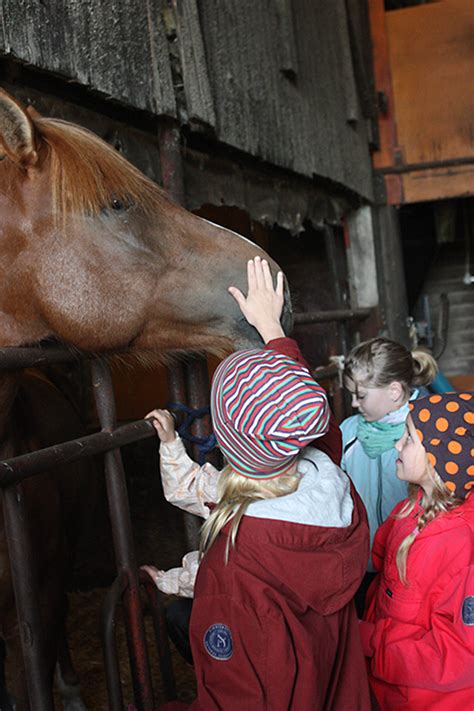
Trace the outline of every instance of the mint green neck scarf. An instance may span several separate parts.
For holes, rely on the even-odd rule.
[[[373,459],[394,447],[395,443],[401,438],[404,432],[406,419],[409,413],[409,407],[407,402],[397,410],[374,422],[367,422],[363,417],[359,415],[356,435],[365,452],[369,458]]]

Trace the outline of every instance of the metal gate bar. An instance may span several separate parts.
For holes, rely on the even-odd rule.
[[[144,420],[131,423],[118,428],[112,432],[103,431],[80,438],[12,458],[0,461],[0,487],[4,488],[11,485],[18,483],[31,476],[37,475],[54,466],[68,463],[87,458],[133,442],[145,439],[155,435],[155,431],[151,421]]]
[[[362,308],[348,309],[341,309],[318,311],[294,313],[294,325],[300,325],[335,321],[358,320],[364,320],[370,316],[374,309],[371,308],[366,307]]]
[[[40,614],[37,572],[31,550],[25,515],[21,485],[6,488],[3,492],[3,506],[5,526],[18,619],[18,623],[24,661],[26,681],[29,698],[34,700],[34,711],[49,711],[54,708],[51,684],[48,681],[48,671],[45,664],[45,636]]]
[[[0,370],[19,370],[31,367],[40,367],[44,365],[49,365],[71,363],[78,363],[82,360],[91,359],[95,357],[90,354],[75,350],[70,350],[54,345],[45,344],[41,346],[25,347],[8,347],[0,349]]]
[[[122,711],[124,707],[120,673],[119,664],[116,646],[115,629],[116,610],[124,592],[127,582],[124,574],[120,573],[116,578],[108,591],[103,605],[102,618],[102,631],[104,663],[106,675],[108,694],[109,711]]]
[[[152,617],[156,641],[156,646],[159,657],[158,661],[160,669],[163,686],[164,695],[166,699],[174,699],[177,697],[176,688],[170,653],[169,643],[164,612],[164,608],[162,600],[164,596],[158,589],[145,571],[139,571],[139,579],[146,592],[149,604],[149,610]]]
[[[136,561],[132,542],[133,538],[125,476],[120,451],[115,449],[105,453],[105,474],[116,561],[118,572],[126,574],[127,582],[123,597],[123,605],[135,701],[139,711],[153,711],[154,705],[150,671],[146,647],[146,641]],[[116,416],[112,382],[110,370],[104,361],[97,360],[92,363],[92,379],[97,411],[103,432],[112,433],[116,425]]]
[[[23,514],[21,486],[17,483],[60,463],[66,463],[104,452],[107,489],[118,575],[107,599],[116,599],[117,589],[121,592],[136,707],[138,711],[153,711],[154,705],[140,594],[140,583],[136,566],[126,484],[120,452],[117,448],[127,443],[154,436],[152,422],[140,421],[116,429],[115,407],[110,370],[104,361],[97,360],[92,363],[93,383],[97,409],[103,431],[85,437],[0,462],[0,487],[4,489],[5,522],[12,568],[12,574],[28,689],[32,706],[38,711],[53,709],[52,691],[49,687],[47,670],[44,666],[44,640],[39,611],[37,581],[33,567],[26,522]],[[12,370],[37,365],[76,361],[85,356],[56,348],[0,349],[0,369]],[[117,709],[122,708],[119,668],[115,650],[109,646],[103,649],[106,656],[106,673],[110,699]],[[161,669],[170,676],[163,682],[168,698],[176,697],[168,644],[159,647]],[[147,591],[158,641],[163,640],[164,623],[161,606],[154,608],[158,600]],[[103,636],[110,640],[110,616],[104,620],[108,626]]]

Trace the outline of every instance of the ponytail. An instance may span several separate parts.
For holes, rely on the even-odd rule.
[[[432,355],[428,351],[418,348],[411,352],[413,360],[413,368],[414,376],[412,380],[412,384],[425,386],[431,383],[435,378],[438,372],[438,366]]]

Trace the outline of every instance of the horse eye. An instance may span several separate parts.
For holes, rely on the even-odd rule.
[[[119,211],[123,210],[125,206],[123,202],[121,200],[114,198],[111,203],[111,206],[113,210],[115,210]]]

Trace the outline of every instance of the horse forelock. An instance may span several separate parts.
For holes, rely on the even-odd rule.
[[[170,202],[165,192],[130,163],[113,148],[89,130],[59,119],[43,118],[35,120],[36,127],[50,149],[50,162],[53,212],[56,219],[63,219],[69,214],[96,215],[109,206],[114,198],[141,206],[146,212],[152,214]]]

